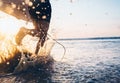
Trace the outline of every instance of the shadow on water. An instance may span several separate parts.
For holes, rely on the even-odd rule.
[[[9,73],[1,73],[0,76],[0,82],[5,83],[56,83],[69,82],[67,83],[72,82],[71,74],[70,73],[72,69],[71,66],[72,68],[72,66],[66,63],[62,62],[55,61],[51,56],[47,61],[46,63],[45,60],[46,62],[45,58],[40,58],[36,61],[34,66],[29,66],[27,69],[27,70],[17,73],[13,74]]]
[[[35,62],[34,66],[32,65],[31,67],[31,65],[27,67],[27,69],[20,72],[14,74],[9,72],[11,72],[11,70],[6,71],[8,70],[6,70],[8,66],[5,68],[4,66],[4,74],[2,71],[0,74],[0,83],[47,83],[51,82],[51,78],[53,70],[54,59],[53,58],[49,56],[50,57],[41,57],[37,58],[37,60]],[[15,68],[12,68],[13,66],[10,67],[13,69]]]
[[[43,69],[45,68],[41,69],[43,68],[34,69],[36,68],[32,68],[28,70],[26,71],[28,72],[24,72],[20,74],[16,75],[14,81],[18,83],[48,83],[52,80],[51,79],[52,73],[51,75],[52,70],[50,69]]]

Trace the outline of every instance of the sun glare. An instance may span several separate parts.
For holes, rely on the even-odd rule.
[[[15,35],[21,27],[32,28],[34,27],[32,23],[27,23],[27,22],[16,18],[12,16],[0,11],[0,34],[3,34],[8,36],[11,35]]]
[[[21,27],[25,27],[31,29],[35,27],[33,26],[32,22],[30,22],[26,23],[26,21],[15,18],[15,17],[5,13],[1,11],[0,12],[0,63],[2,63],[6,61],[15,56],[15,52],[16,54],[19,50],[20,52],[24,51],[32,53],[34,53],[36,46],[36,44],[39,39],[35,37],[29,36],[30,35],[25,36],[25,37],[22,42],[22,45],[20,47],[16,45],[15,41],[13,40],[15,40],[15,36],[16,36],[18,32]],[[39,54],[41,56],[45,56],[49,55],[52,48],[54,44],[54,43],[52,39],[50,39],[46,41],[44,46],[40,49]],[[6,64],[8,64],[7,62]]]
[[[21,20],[16,18],[1,11],[0,12],[0,63],[6,62],[5,61],[10,59],[10,58],[14,57],[15,53],[19,52],[18,51],[17,46],[16,48],[16,44],[14,44],[14,40],[15,36],[21,27],[32,28],[33,28],[33,27],[32,23],[30,23],[26,24],[26,21]]]

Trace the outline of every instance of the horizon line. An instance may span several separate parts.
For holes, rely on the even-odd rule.
[[[112,37],[92,37],[80,38],[60,38],[56,40],[97,40],[110,39],[120,39],[120,36],[112,36],[114,37],[110,36]]]

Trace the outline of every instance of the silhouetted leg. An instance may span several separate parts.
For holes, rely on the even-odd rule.
[[[49,23],[45,21],[42,21],[41,24],[41,29],[40,36],[41,42],[41,46],[42,48],[46,40],[48,28],[49,28]]]
[[[39,32],[40,30],[40,38],[38,42],[36,47],[35,54],[38,54],[40,47],[43,47],[44,44],[47,36],[47,32],[49,27],[49,23],[45,21],[39,21],[39,25],[40,29]]]
[[[41,40],[39,38],[39,42],[38,40],[35,52],[36,56],[38,53],[40,48]]]
[[[35,36],[39,37],[40,36],[39,31],[38,31],[35,29],[28,29],[24,27],[20,28],[20,29],[15,38],[16,43],[19,45],[21,44],[23,38],[27,35]]]
[[[26,28],[22,27],[22,29],[21,27],[15,38],[16,43],[19,45],[20,45],[22,40],[25,36],[26,35],[28,30]]]

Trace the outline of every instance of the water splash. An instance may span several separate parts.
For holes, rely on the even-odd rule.
[[[1,21],[0,28],[0,67],[1,65],[0,69],[3,70],[1,69],[5,70],[2,68],[9,68],[13,67],[13,63],[15,63],[14,67],[15,66],[18,64],[18,63],[20,59],[21,55],[21,53],[25,52],[33,54],[35,52],[36,44],[39,39],[40,38],[34,37],[32,37],[28,35],[24,37],[24,39],[22,41],[22,45],[20,46],[16,45],[15,41],[15,37],[20,28],[24,26],[25,27],[29,28],[33,28],[35,27],[31,24],[33,23],[30,23],[26,24],[26,21],[22,20],[20,20],[12,16],[7,14],[0,11],[0,23]],[[51,50],[54,45],[55,42],[51,39],[48,39],[45,43],[44,45],[39,51],[38,55],[41,56],[50,56],[50,54]],[[9,27],[11,29],[7,30],[5,30]],[[14,57],[19,56],[16,58]],[[4,66],[6,67],[1,67]]]

